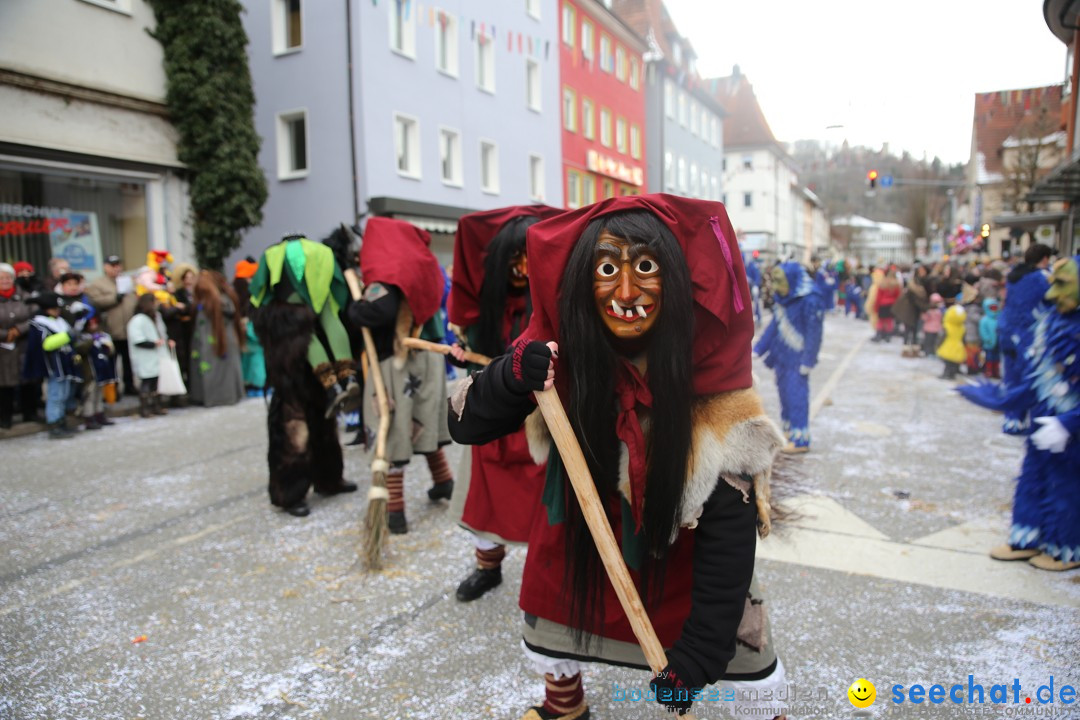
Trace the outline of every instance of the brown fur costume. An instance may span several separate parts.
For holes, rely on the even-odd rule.
[[[257,309],[252,308],[255,329],[265,352],[268,385],[274,389],[268,413],[269,448],[268,453],[270,498],[273,505],[286,508],[303,501],[310,487],[321,493],[332,493],[343,484],[343,456],[337,432],[337,417],[325,418],[325,393],[312,371],[307,359],[307,348],[316,323],[315,316],[310,307],[273,301]]]

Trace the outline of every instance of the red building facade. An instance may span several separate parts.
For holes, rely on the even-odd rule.
[[[642,194],[647,186],[646,170],[644,64],[642,58],[647,44],[598,0],[560,0],[560,82],[564,200],[567,208],[577,208],[608,197]]]

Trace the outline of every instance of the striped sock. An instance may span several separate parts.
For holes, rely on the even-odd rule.
[[[492,549],[488,550],[476,548],[477,565],[479,569],[489,570],[499,568],[506,553],[505,545],[501,544]]]
[[[387,488],[389,493],[388,510],[391,512],[404,511],[405,507],[405,503],[403,493],[403,488],[404,468],[394,468],[389,471],[387,475]]]
[[[566,715],[580,708],[584,703],[584,695],[580,671],[572,677],[557,679],[552,674],[545,674],[545,701],[542,708],[546,711],[558,715]]]
[[[436,485],[454,480],[453,479],[449,464],[442,449],[429,453],[425,455],[433,480]]]

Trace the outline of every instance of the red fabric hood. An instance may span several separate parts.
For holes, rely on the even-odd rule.
[[[480,297],[484,276],[484,267],[487,247],[503,225],[514,218],[522,216],[533,216],[543,219],[562,214],[562,210],[544,205],[531,205],[510,207],[468,214],[460,218],[455,237],[452,285],[448,303],[449,321],[461,327],[468,327],[477,323],[480,317]]]
[[[626,210],[642,209],[651,211],[670,229],[683,251],[690,271],[695,318],[693,345],[694,393],[700,395],[752,387],[751,344],[754,326],[745,272],[735,235],[723,204],[662,194],[613,198],[541,221],[528,229],[527,250],[530,260],[530,286],[534,313],[523,339],[546,341],[559,338],[558,297],[564,271],[573,247],[591,221],[602,216]]]
[[[402,291],[418,325],[424,323],[436,314],[439,308],[444,287],[444,280],[438,261],[429,248],[431,235],[408,222],[382,217],[373,217],[367,221],[360,253],[360,263],[363,280],[366,284],[381,283],[396,286]]]

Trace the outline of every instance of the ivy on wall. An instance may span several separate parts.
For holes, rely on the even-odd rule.
[[[155,12],[157,28],[150,33],[163,45],[168,101],[172,122],[179,132],[178,156],[191,172],[190,191],[197,259],[201,267],[221,270],[228,254],[240,245],[242,231],[260,224],[268,186],[258,162],[260,139],[254,128],[253,109],[255,99],[246,51],[248,40],[240,19],[243,8],[239,0],[146,0]]]

